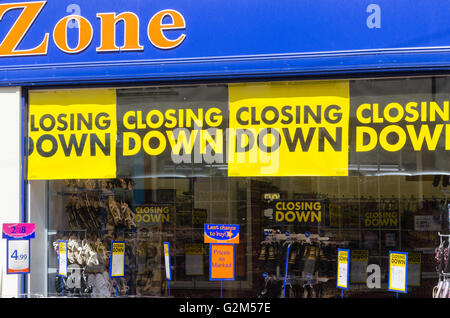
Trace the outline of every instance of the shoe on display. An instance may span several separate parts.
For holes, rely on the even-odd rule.
[[[263,242],[261,242],[261,248],[260,253],[258,257],[259,262],[260,261],[262,261],[266,260],[267,252],[267,243]]]
[[[268,249],[268,255],[267,259],[270,260],[275,260],[275,249],[274,244],[269,244]]]
[[[290,252],[289,259],[288,263],[292,265],[293,264],[294,264],[297,257],[297,243],[293,242],[290,248]]]
[[[121,202],[121,206],[122,218],[129,229],[133,228],[131,227],[136,227],[135,219],[135,215],[130,208],[126,202]]]
[[[87,179],[85,180],[84,181],[84,185],[86,189],[92,190],[96,188],[97,184],[95,180],[91,179]]]
[[[82,254],[86,265],[89,266],[99,265],[99,262],[97,253],[93,250],[91,246],[87,240],[83,240],[82,243]]]
[[[118,290],[121,295],[126,295],[130,288],[126,283],[126,281],[124,277],[121,277],[118,281]]]
[[[102,264],[107,264],[107,250],[103,242],[98,238],[94,244],[94,248],[97,253],[98,259]]]
[[[115,201],[113,196],[109,196],[108,199],[108,206],[111,214],[113,218],[113,221],[116,226],[121,222],[121,212],[116,201]]]
[[[76,263],[81,266],[83,266],[85,262],[82,249],[81,242],[79,239],[75,239],[74,238],[72,247],[73,245],[72,252],[73,250],[73,255],[75,262]]]

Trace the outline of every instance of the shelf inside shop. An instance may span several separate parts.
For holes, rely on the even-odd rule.
[[[104,265],[98,265],[94,266],[83,266],[75,269],[80,270],[85,270],[87,274],[88,273],[96,273],[106,271]],[[54,267],[48,267],[48,272],[49,274],[53,274],[58,272],[58,268]]]
[[[55,192],[52,194],[61,195],[61,194],[68,195],[73,195],[91,193],[99,193],[118,192],[124,192],[128,193],[133,191],[133,189],[117,188],[110,188],[100,189],[102,188],[86,189],[84,188],[82,189],[79,188],[75,190],[61,191]]]
[[[351,228],[334,228],[322,226],[321,225],[318,229],[321,231],[380,231],[396,231],[409,232],[414,231],[413,229],[409,229],[401,228],[403,229],[395,228],[357,228],[359,227]],[[436,232],[434,231],[423,231],[424,233],[429,232]]]

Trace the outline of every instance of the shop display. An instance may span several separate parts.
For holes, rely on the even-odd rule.
[[[328,286],[327,282],[336,278],[336,262],[337,248],[346,246],[345,242],[338,242],[330,240],[330,238],[321,236],[314,234],[309,235],[292,233],[288,235],[284,234],[277,234],[274,230],[261,243],[258,259],[265,273],[264,284],[264,288],[259,294],[260,297],[274,297],[275,293],[280,298],[282,291],[281,287],[284,277],[285,265],[287,260],[288,278],[288,292],[285,292],[285,297],[302,298],[320,298],[326,294],[329,298],[333,293],[324,290],[324,286]],[[271,289],[278,289],[278,294]],[[332,292],[338,292],[334,287]],[[290,252],[287,256],[288,247]],[[278,285],[276,282],[282,282]]]
[[[201,284],[208,286],[209,265],[207,259],[209,248],[204,242],[203,232],[213,205],[207,195],[200,196],[195,192],[201,188],[201,179],[192,192],[173,189],[157,189],[147,192],[153,200],[136,201],[137,193],[132,179],[111,179],[107,180],[73,180],[54,184],[59,189],[56,193],[65,207],[65,213],[56,226],[57,230],[52,242],[54,257],[58,257],[58,240],[67,240],[68,277],[54,276],[53,289],[56,295],[68,297],[165,297],[169,293],[165,275],[163,242],[171,241],[172,266],[174,270],[171,285],[172,295],[178,296],[183,294],[185,284]],[[336,287],[337,255],[338,248],[345,248],[355,252],[350,263],[350,285],[344,297],[354,297],[371,289],[365,287],[367,275],[366,269],[369,264],[377,263],[381,265],[382,282],[387,283],[387,264],[382,262],[391,248],[411,249],[425,248],[434,242],[431,231],[433,224],[424,222],[440,215],[445,202],[439,198],[397,198],[393,197],[367,198],[352,198],[328,196],[324,193],[297,193],[291,196],[296,199],[286,199],[286,193],[270,184],[245,184],[260,192],[257,208],[261,213],[260,225],[254,238],[261,237],[260,243],[252,246],[247,245],[246,224],[240,224],[241,248],[236,250],[235,262],[236,280],[241,280],[248,275],[253,275],[257,288],[252,297],[269,298],[328,298],[341,297],[341,291]],[[110,278],[110,241],[125,241],[125,277]],[[445,289],[448,248],[443,242],[438,250],[442,272],[438,287],[441,298]],[[315,212],[320,212],[320,222],[291,218],[291,214],[299,214],[305,209],[312,208],[316,202]],[[408,287],[409,293],[421,286],[420,277],[430,271],[427,264],[428,254],[424,254],[419,262],[419,281]],[[281,211],[286,217],[281,221],[275,215],[274,211]],[[272,196],[263,196],[267,185],[271,187]],[[250,269],[246,267],[249,255],[253,261],[254,267]],[[304,209],[289,211],[296,205]],[[355,244],[361,235],[364,239],[359,244]],[[277,209],[273,204],[277,202],[283,202]],[[243,193],[242,188],[236,188],[237,193]],[[246,256],[245,251],[250,249],[251,253]]]
[[[56,276],[55,289],[58,294],[62,294],[62,279],[64,279],[65,296],[90,297],[105,297],[133,295],[159,296],[161,292],[159,285],[161,278],[155,269],[159,264],[158,257],[161,253],[157,245],[148,242],[147,231],[140,229],[136,226],[136,217],[130,206],[132,201],[133,181],[129,179],[110,179],[108,180],[68,180],[64,182],[64,190],[59,192],[65,203],[65,220],[52,243],[55,253],[58,254],[58,241],[62,239],[68,241],[67,247],[68,267],[69,272],[67,278]],[[108,277],[111,256],[110,245],[111,240],[122,240],[126,242],[125,267],[125,277],[115,278]]]
[[[372,291],[366,284],[368,266],[375,263],[380,265],[382,286],[386,286],[388,277],[388,264],[383,262],[391,249],[418,251],[434,244],[432,224],[424,221],[440,215],[445,204],[442,198],[405,198],[385,197],[360,199],[328,196],[324,193],[296,193],[290,196],[296,199],[286,199],[287,194],[273,184],[255,183],[240,184],[252,188],[258,198],[254,207],[262,215],[250,246],[246,234],[246,224],[240,223],[240,248],[235,251],[236,281],[245,281],[247,275],[252,275],[255,280],[254,292],[248,291],[253,297],[268,298],[341,298],[341,291],[336,287],[337,255],[338,248],[350,249],[351,253],[349,289],[345,291],[345,297],[356,297]],[[56,194],[65,205],[65,213],[59,222],[52,242],[55,258],[58,254],[57,241],[67,240],[68,277],[54,276],[53,288],[56,295],[68,297],[167,297],[168,285],[165,276],[163,242],[171,242],[171,259],[173,275],[170,287],[175,298],[189,292],[189,286],[196,284],[204,286],[205,291],[199,291],[199,295],[208,295],[209,245],[204,243],[204,226],[210,222],[197,222],[200,216],[203,221],[209,221],[212,206],[217,211],[219,206],[210,201],[207,195],[200,196],[195,192],[202,187],[203,180],[198,180],[194,183],[192,192],[166,188],[151,190],[147,194],[152,200],[136,201],[138,193],[131,180],[74,180],[60,184]],[[125,277],[113,278],[109,277],[110,255],[110,244],[112,240],[126,242]],[[317,202],[316,211],[320,211],[320,222],[304,222],[300,219],[291,219],[289,208],[302,202]],[[429,254],[424,253],[420,262],[414,284],[408,286],[408,293],[413,293],[422,286],[421,276],[430,277]],[[441,298],[445,290],[448,243],[442,243],[438,253],[443,273],[438,286]],[[281,221],[277,221],[274,211],[282,211],[288,217]],[[277,196],[263,197],[268,185]],[[274,209],[274,202],[284,202],[283,206]],[[252,269],[247,267],[250,256],[253,263]],[[235,191],[242,195],[244,189],[237,187]],[[418,224],[417,216],[428,216],[422,219]],[[260,242],[255,245],[255,238],[260,238]],[[231,292],[224,288],[225,295]],[[293,213],[302,213],[301,209]]]

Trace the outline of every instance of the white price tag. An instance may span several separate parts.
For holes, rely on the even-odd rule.
[[[30,240],[7,240],[7,274],[21,274],[30,272]]]
[[[68,264],[67,253],[67,242],[65,241],[60,241],[58,242],[59,260],[59,268],[58,275],[62,276],[67,277],[68,273],[67,268]]]
[[[338,249],[338,261],[337,282],[337,287],[340,288],[346,289],[348,288],[349,266],[349,258],[350,250]]]

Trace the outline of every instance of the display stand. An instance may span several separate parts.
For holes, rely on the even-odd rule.
[[[169,299],[171,297],[170,284],[170,280],[168,280],[168,293]]]
[[[450,276],[450,273],[445,272],[445,269],[442,269],[439,273],[439,281],[443,280],[447,280]],[[442,234],[439,232],[438,231],[438,235],[440,239],[440,246],[444,244],[443,237],[448,238],[450,238],[450,234]]]
[[[111,241],[110,254],[110,264],[109,275],[110,279],[116,279],[115,297],[118,298],[118,290],[119,278],[125,277],[125,265],[126,245],[126,241]]]
[[[338,248],[337,261],[336,285],[337,288],[341,289],[341,298],[343,298],[344,294],[343,295],[344,289],[349,289],[349,282],[350,260],[350,250],[348,249],[342,249]]]
[[[167,282],[168,284],[168,295],[169,299],[171,297],[170,286],[170,282],[172,278],[171,271],[170,251],[170,244],[169,242],[165,242],[163,243],[164,251],[165,269]]]
[[[31,239],[35,238],[35,223],[4,223],[2,227],[2,238],[6,240],[6,275],[17,274],[21,276],[23,281],[25,281],[26,275],[30,273],[31,269],[30,258],[31,260]]]
[[[287,280],[288,266],[289,257],[291,244],[288,244],[287,251],[286,259],[285,272],[284,276],[283,291],[283,298],[285,298],[286,281]]]
[[[231,224],[204,224],[204,243],[209,244],[209,281],[220,281],[221,285],[220,290],[220,298],[223,298],[223,281],[228,280],[232,281],[235,280],[235,245],[239,243],[239,225]]]

